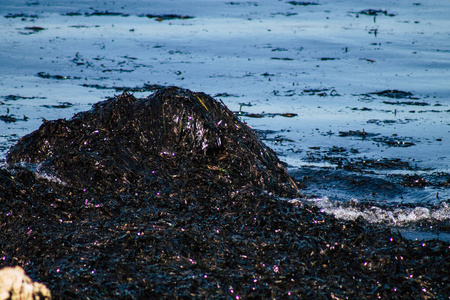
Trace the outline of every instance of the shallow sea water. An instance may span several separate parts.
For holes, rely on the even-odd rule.
[[[44,119],[70,118],[75,113],[87,110],[96,102],[130,90],[138,97],[149,96],[153,85],[173,85],[207,93],[222,101],[244,121],[257,131],[263,140],[287,163],[293,177],[304,185],[301,191],[326,212],[341,218],[363,217],[371,222],[380,222],[400,227],[405,237],[450,240],[450,51],[450,1],[276,1],[270,0],[248,1],[117,1],[110,3],[91,1],[0,1],[0,156],[2,160],[9,148],[21,137],[37,129]]]

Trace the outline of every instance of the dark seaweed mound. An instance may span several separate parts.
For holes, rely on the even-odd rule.
[[[172,87],[160,90],[148,98],[137,99],[126,93],[112,99],[95,104],[92,110],[75,115],[71,120],[46,121],[38,130],[23,138],[8,152],[7,163],[12,164],[21,162],[36,165],[38,172],[54,176],[73,187],[81,187],[94,193],[116,192],[122,188],[127,188],[131,183],[147,190],[159,191],[161,186],[167,187],[164,193],[202,193],[210,195],[219,194],[226,195],[248,187],[257,187],[285,196],[298,196],[298,189],[272,150],[264,145],[250,128],[241,122],[222,104],[204,94]]]
[[[244,298],[334,298],[338,299],[359,298],[445,298],[450,294],[449,263],[449,245],[441,241],[411,242],[383,226],[367,224],[361,220],[339,221],[299,202],[292,203],[274,196],[299,197],[296,186],[280,163],[274,152],[261,143],[253,131],[239,120],[222,104],[204,94],[176,88],[165,88],[144,99],[137,99],[126,93],[95,105],[91,111],[75,115],[72,119],[44,122],[40,129],[21,139],[8,153],[8,165],[0,170],[0,267],[21,265],[32,279],[47,284],[55,299],[124,299],[181,298],[186,299],[209,298],[233,299]]]

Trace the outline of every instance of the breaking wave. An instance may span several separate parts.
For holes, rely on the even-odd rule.
[[[330,200],[327,196],[320,198],[316,198],[305,200],[319,208],[323,212],[334,216],[339,219],[346,220],[354,220],[360,217],[371,223],[381,223],[398,226],[403,226],[425,220],[443,222],[450,222],[450,207],[449,203],[443,202],[433,206],[428,207],[420,206],[403,206],[397,205],[394,207],[382,207],[371,204],[363,203],[360,204],[357,200],[353,199],[348,203],[344,203]]]
[[[292,203],[298,203],[311,204],[319,208],[321,212],[331,215],[338,219],[352,221],[361,218],[370,223],[382,224],[393,227],[400,232],[403,237],[412,240],[429,240],[438,239],[446,242],[450,242],[450,204],[448,200],[434,205],[424,206],[405,205],[385,206],[378,205],[374,203],[363,202],[353,199],[348,202],[334,201],[326,197],[318,197],[320,198],[298,199],[285,199]]]

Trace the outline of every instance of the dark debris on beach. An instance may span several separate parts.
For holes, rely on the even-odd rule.
[[[0,267],[20,265],[32,279],[47,284],[55,299],[88,299],[211,298],[234,299],[288,298],[351,299],[359,298],[446,299],[450,293],[450,244],[440,241],[415,242],[403,239],[401,235],[382,225],[369,224],[362,220],[340,221],[301,201],[287,201],[302,196],[273,151],[263,144],[254,132],[221,103],[204,94],[172,87],[160,89],[147,98],[137,99],[127,93],[96,104],[89,111],[75,115],[71,120],[46,121],[38,130],[22,138],[8,153],[7,166],[0,170]]]

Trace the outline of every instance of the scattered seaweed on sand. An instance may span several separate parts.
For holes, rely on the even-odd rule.
[[[391,98],[398,99],[419,99],[415,97],[414,98],[412,93],[398,90],[382,90],[384,91],[368,93],[370,95],[374,95]]]
[[[394,102],[390,101],[383,101],[384,104],[393,105],[401,105],[424,106],[429,106],[430,104],[426,102],[410,101],[398,101]]]
[[[376,137],[372,139],[373,141],[378,143],[383,144],[389,147],[408,147],[416,145],[417,141],[412,138],[408,137],[399,137],[394,135],[389,137],[385,136],[380,137]]]
[[[76,79],[78,80],[82,78],[80,77],[76,77],[60,75],[52,75],[48,73],[44,72],[39,72],[35,75],[37,76],[44,79],[48,79],[63,80],[72,79]]]
[[[20,18],[24,21],[28,19],[26,18],[35,19],[39,18],[38,15],[31,15],[23,13],[9,13],[3,16],[8,19],[9,18]]]
[[[132,92],[139,92],[154,91],[163,88],[164,86],[156,84],[153,84],[145,83],[141,86],[130,87],[122,86],[109,86],[94,84],[82,84],[81,86],[90,88],[94,88],[102,90],[105,89],[112,89],[116,91],[117,92],[125,92],[123,91]]]
[[[371,137],[379,135],[378,133],[371,133],[364,131],[364,128],[362,131],[358,130],[340,131],[339,132],[339,136],[342,137],[348,137],[352,136],[364,138]]]
[[[391,147],[407,147],[414,146],[418,141],[410,137],[400,137],[395,134],[391,136],[379,136],[379,133],[373,133],[365,132],[364,130],[360,131],[358,130],[354,131],[350,130],[348,131],[340,131],[339,134],[340,137],[358,137],[363,140],[367,139],[377,143],[385,145]]]
[[[191,16],[185,15],[167,14],[156,15],[152,14],[147,14],[145,15],[141,15],[141,17],[146,17],[150,19],[154,19],[159,22],[167,20],[172,20],[179,19],[183,20],[188,19],[192,19],[195,17]]]
[[[34,96],[29,97],[25,96],[15,95],[9,94],[11,95],[1,96],[5,101],[15,101],[23,99],[46,99],[46,97],[42,97]]]
[[[23,28],[28,31],[24,32],[21,32],[21,34],[27,35],[37,33],[41,31],[45,30],[47,29],[42,27],[36,26],[31,26]]]
[[[42,107],[49,108],[64,109],[69,108],[74,106],[74,104],[69,102],[59,102],[58,104],[50,105],[41,105]]]
[[[0,115],[0,120],[6,123],[14,123],[18,121],[27,121],[29,118],[26,116],[25,115],[21,118],[14,115],[8,114],[6,115]]]
[[[239,112],[234,112],[239,116],[249,117],[252,118],[256,118],[271,117],[280,116],[288,118],[290,118],[298,116],[298,114],[294,113],[251,113],[243,111],[237,111]]]
[[[396,14],[392,13],[388,13],[387,10],[373,9],[366,9],[358,12],[354,12],[359,16],[360,14],[363,15],[373,16],[375,17],[381,15],[392,17],[396,16]]]
[[[64,15],[69,16],[79,16],[83,15],[87,17],[96,17],[111,16],[128,17],[131,15],[121,12],[97,11],[93,11],[95,12],[86,12],[83,14],[80,12],[69,12],[64,14]],[[141,17],[145,17],[159,21],[169,20],[180,19],[191,19],[195,17],[185,15],[169,14],[157,14],[159,15],[151,14],[141,14],[136,16]]]
[[[85,16],[118,16],[127,17],[130,15],[128,14],[127,14],[119,12],[100,11],[99,11],[95,11],[91,13],[85,13]]]
[[[320,5],[319,3],[313,2],[294,1],[290,1],[286,2],[286,3],[296,6],[307,6],[316,5]]]
[[[301,197],[296,186],[274,153],[257,138],[256,134],[223,105],[205,94],[172,87],[160,89],[148,98],[137,99],[126,93],[94,105],[90,111],[77,114],[70,120],[47,121],[36,131],[22,138],[8,153],[7,167],[0,169],[0,256],[0,267],[21,265],[32,279],[44,283],[51,291],[54,299],[167,298],[419,298],[445,298],[449,293],[449,244],[436,240],[425,243],[409,241],[384,226],[366,223],[360,219],[352,221],[339,221],[302,202],[290,201],[274,196]]]
[[[329,96],[340,96],[340,94],[334,89],[333,89],[328,93],[326,92],[330,90],[326,88],[321,88],[323,89],[305,89],[304,88],[303,93],[310,95],[316,95],[322,97]]]

